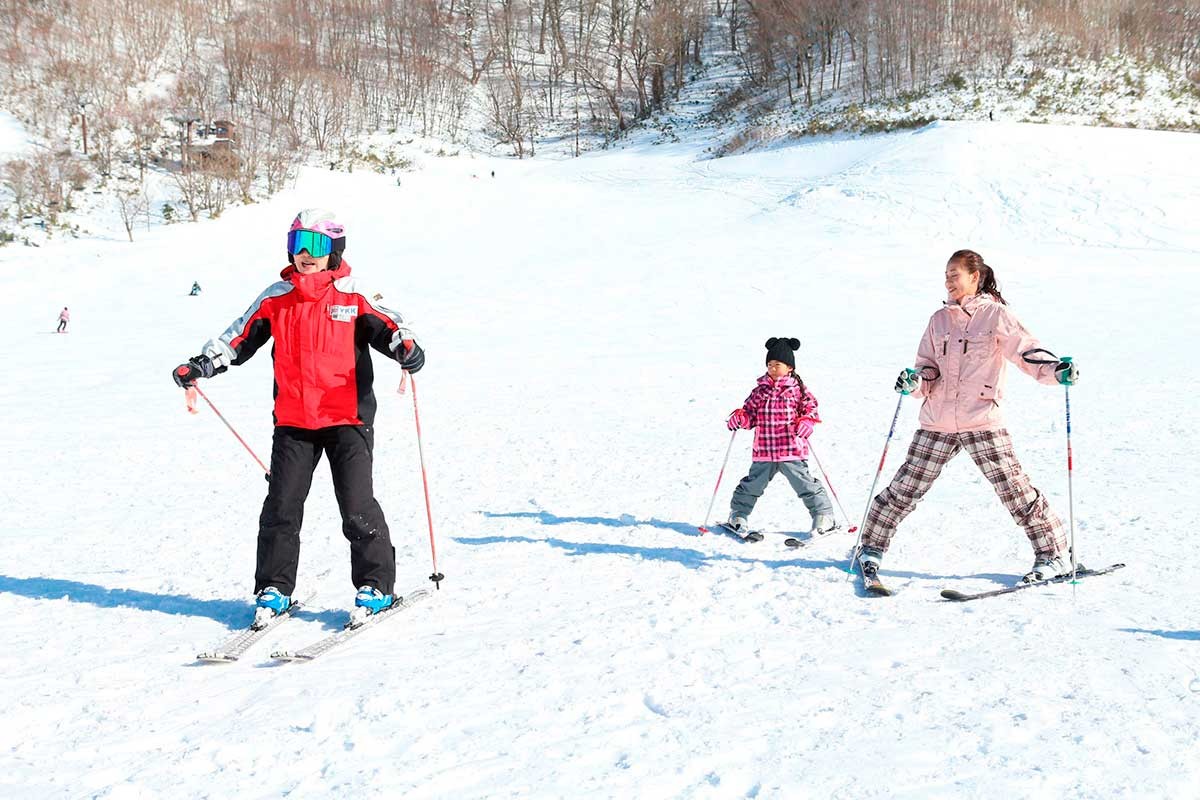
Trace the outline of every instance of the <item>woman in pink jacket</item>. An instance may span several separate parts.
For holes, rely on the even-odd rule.
[[[1025,531],[1035,551],[1035,564],[1023,581],[1035,581],[1070,572],[1064,526],[1041,492],[1032,485],[1016,457],[999,409],[1004,394],[1005,362],[1009,361],[1041,383],[1073,385],[1079,372],[1069,359],[1048,363],[1032,354],[1042,347],[1020,322],[1001,296],[993,270],[972,250],[959,250],[950,257],[944,274],[948,300],[931,318],[919,345],[915,367],[902,371],[895,386],[897,392],[923,398],[918,428],[905,460],[889,486],[873,499],[866,518],[859,557],[864,574],[874,576],[900,522],[914,509],[952,457],[964,448],[993,486],[1009,513]]]

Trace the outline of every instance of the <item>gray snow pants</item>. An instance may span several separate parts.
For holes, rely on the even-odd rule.
[[[806,462],[802,461],[772,462],[766,461],[753,461],[749,473],[735,488],[731,501],[731,516],[749,517],[769,482],[781,472],[814,518],[819,514],[832,514],[833,510],[828,496],[822,484],[809,473]]]

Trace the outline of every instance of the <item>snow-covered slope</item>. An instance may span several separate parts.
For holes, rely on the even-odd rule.
[[[28,138],[23,127],[17,119],[7,112],[0,111],[0,158],[13,158],[27,151],[29,147]]]
[[[4,503],[0,505],[1,795],[17,798],[300,797],[1186,797],[1199,782],[1200,628],[1189,586],[1167,572],[1196,553],[1197,326],[1189,295],[1199,270],[1200,140],[1192,135],[1020,125],[947,124],[887,137],[822,139],[749,156],[699,162],[688,148],[633,147],[565,162],[443,160],[406,179],[311,170],[291,192],[200,225],[164,227],[134,243],[83,241],[0,251]],[[320,465],[307,509],[298,593],[318,592],[312,608],[234,666],[196,666],[192,657],[247,620],[263,475],[209,409],[190,417],[167,372],[237,316],[283,265],[285,224],[299,206],[333,206],[349,224],[348,262],[419,326],[430,361],[417,377],[444,589],[428,602],[314,664],[272,667],[268,652],[305,643],[340,624],[354,592],[328,473]],[[790,552],[775,533],[756,545],[698,533],[729,438],[722,419],[754,386],[769,335],[800,337],[799,370],[822,403],[815,449],[857,525],[897,400],[890,387],[942,297],[943,262],[959,246],[977,248],[995,266],[1012,307],[1051,350],[1077,358],[1083,379],[1072,395],[1077,546],[1083,563],[1129,562],[1114,576],[962,606],[939,601],[938,589],[1006,584],[1030,566],[1030,548],[969,460],[958,459],[901,530],[884,564],[895,598],[864,599],[844,572],[850,534]],[[396,369],[379,364],[376,487],[396,543],[401,588],[424,586],[431,570],[410,397],[395,395]],[[1063,393],[1012,374],[1006,412],[1020,458],[1060,513],[1067,514]],[[270,448],[270,363],[266,353],[203,386],[262,458]],[[753,522],[778,533],[807,530],[804,507],[777,481],[760,503]],[[720,514],[750,459],[748,436],[738,438],[716,505]],[[883,478],[891,478],[915,426],[916,404],[905,403]],[[63,304],[73,311],[70,335],[51,333]]]

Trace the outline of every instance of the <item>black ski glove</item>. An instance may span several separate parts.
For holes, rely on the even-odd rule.
[[[183,388],[190,388],[198,378],[210,378],[219,372],[224,371],[224,368],[218,369],[207,355],[201,354],[190,359],[173,370],[172,376],[177,385]]]
[[[400,346],[396,348],[395,355],[402,368],[406,371],[411,373],[415,373],[421,369],[425,362],[425,355],[423,349],[413,340],[403,340]]]

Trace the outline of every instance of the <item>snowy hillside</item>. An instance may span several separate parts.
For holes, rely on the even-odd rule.
[[[1190,797],[1200,783],[1200,622],[1190,587],[1163,569],[1192,563],[1196,548],[1198,324],[1188,296],[1200,270],[1200,139],[1192,134],[957,122],[874,138],[814,138],[792,147],[704,162],[695,145],[635,146],[567,161],[435,160],[398,186],[391,176],[306,170],[295,189],[205,223],[158,228],[134,242],[82,240],[0,250],[4,502],[0,506],[0,795],[10,798],[401,797],[825,798]],[[249,621],[257,520],[265,490],[261,472],[207,406],[192,417],[167,372],[238,316],[284,264],[285,225],[299,207],[329,205],[349,224],[347,262],[415,321],[430,359],[417,377],[443,588],[435,597],[312,664],[273,665],[271,651],[300,646],[340,626],[352,601],[348,553],[325,464],[319,465],[306,512],[298,594],[317,593],[309,609],[233,665],[198,665],[192,658]],[[963,605],[941,601],[939,589],[1005,586],[1030,567],[1031,549],[972,463],[960,456],[901,529],[883,564],[894,598],[865,598],[845,571],[849,533],[789,551],[781,534],[807,531],[809,516],[781,480],[771,484],[753,519],[770,533],[757,545],[698,532],[729,437],[723,421],[763,372],[763,340],[784,334],[802,339],[797,367],[822,404],[814,448],[857,526],[897,400],[891,385],[943,297],[943,263],[958,247],[976,248],[996,267],[1006,298],[1047,348],[1076,357],[1083,377],[1072,398],[1076,539],[1082,563],[1130,565],[1115,575]],[[377,361],[376,489],[396,542],[400,590],[427,586],[431,566],[410,397],[394,394],[399,370]],[[1067,515],[1063,392],[1010,372],[1006,413],[1021,461],[1061,514]],[[262,458],[271,448],[271,362],[267,353],[201,386]],[[916,403],[905,401],[883,478],[893,475],[916,425]],[[750,463],[749,437],[737,437],[715,513]],[[69,335],[52,333],[62,305],[73,312]]]

